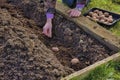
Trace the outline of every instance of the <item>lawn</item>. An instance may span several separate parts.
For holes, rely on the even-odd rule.
[[[94,7],[100,8],[103,9],[114,12],[115,13],[116,13],[120,14],[120,4],[115,3],[115,1],[120,3],[120,0],[91,0],[91,3],[90,1],[89,5],[86,6],[82,11],[82,13],[86,12],[90,9]],[[118,23],[113,26],[112,26],[107,30],[109,30],[114,34],[118,36],[120,36],[120,20]],[[60,2],[61,2],[61,0],[57,0]],[[113,1],[114,1],[114,2],[113,3]]]
[[[81,79],[80,78],[80,76],[75,77],[70,80],[119,80],[120,80],[120,62],[112,62],[112,61],[108,63],[100,66],[101,67],[98,67],[89,73],[85,78]]]

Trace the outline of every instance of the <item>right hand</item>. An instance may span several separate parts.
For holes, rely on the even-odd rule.
[[[81,13],[79,10],[75,9],[71,9],[66,12],[69,13],[69,17],[78,17],[82,14]]]
[[[50,21],[51,22],[46,22],[45,26],[43,28],[43,32],[42,33],[46,35],[46,36],[51,38],[52,36],[52,22]]]

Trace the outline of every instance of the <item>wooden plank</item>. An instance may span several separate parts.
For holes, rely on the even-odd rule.
[[[63,16],[71,21],[73,21],[75,23],[86,32],[98,40],[105,45],[111,49],[115,51],[119,51],[120,47],[120,37],[118,37],[114,35],[109,31],[104,28],[96,23],[83,16],[82,16],[78,18],[70,18],[67,13],[67,10],[71,9],[69,8],[63,4],[59,2],[57,2],[56,7],[57,12],[63,15]]]
[[[118,61],[119,60],[120,62],[120,52],[118,53],[113,55],[107,58],[95,63],[92,65],[85,68],[74,73],[66,77],[61,79],[62,80],[69,80],[73,78],[74,77],[79,76],[83,77],[87,75],[88,74],[90,74],[88,73],[97,67],[110,61]]]

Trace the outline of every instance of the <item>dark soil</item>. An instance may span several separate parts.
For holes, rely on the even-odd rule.
[[[67,66],[75,70],[76,71],[86,67],[89,65],[90,65],[96,62],[97,61],[99,61],[113,54],[114,52],[108,48],[103,45],[95,39],[88,34],[86,33],[75,24],[72,22],[71,22],[64,18],[59,15],[56,15],[55,21],[54,32],[55,32],[53,38],[51,39],[46,39],[46,41],[44,42],[48,47],[49,45],[49,48],[56,46],[61,49],[60,50],[57,54],[56,52],[55,54],[60,62],[65,66]],[[76,65],[72,65],[71,62],[71,60],[74,58],[78,58],[80,61],[80,63]]]
[[[73,22],[69,21],[57,13],[54,20],[53,34],[53,38],[48,38],[42,35],[42,28],[39,28],[44,25],[45,21],[45,16],[43,11],[41,11],[41,6],[39,2],[39,0],[8,0],[7,2],[3,0],[2,5],[0,5],[0,49],[1,53],[0,54],[0,80],[60,80],[60,78],[80,69],[85,68],[85,67],[105,58],[113,54],[114,52],[102,44],[86,33],[75,24]],[[80,61],[80,63],[75,65],[71,65],[71,59],[77,57]],[[56,46],[61,50],[58,52],[52,52],[50,49],[55,46]]]
[[[33,32],[32,28],[29,27],[33,26],[35,26],[29,23],[31,23],[35,24],[33,22],[27,19],[23,18],[23,17],[20,12],[17,11],[15,7],[12,6],[7,4],[7,5],[2,6],[2,8],[0,8],[0,80],[60,80],[61,77],[69,74],[73,72],[73,70],[69,68],[62,66],[61,64],[53,54],[53,52],[48,49],[47,48],[39,39],[37,35]]]

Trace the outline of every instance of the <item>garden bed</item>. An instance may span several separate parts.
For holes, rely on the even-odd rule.
[[[68,75],[74,72],[84,68],[96,62],[106,58],[114,54],[118,51],[118,46],[112,47],[112,48],[102,43],[105,41],[101,42],[100,43],[101,40],[98,41],[95,37],[88,33],[86,33],[86,31],[82,29],[73,22],[66,19],[61,15],[57,13],[54,20],[53,37],[54,38],[48,38],[44,36],[43,36],[41,28],[37,27],[44,23],[45,18],[43,18],[45,15],[41,16],[41,14],[45,14],[38,11],[39,7],[38,5],[36,6],[38,3],[37,0],[32,2],[33,1],[28,1],[24,0],[23,2],[20,0],[14,1],[8,0],[18,6],[13,6],[13,5],[6,3],[0,7],[0,28],[1,32],[0,36],[0,52],[1,50],[0,57],[0,79],[8,79],[12,80],[15,79],[22,80],[20,79],[31,80],[37,80],[35,79],[42,80],[60,80],[62,76],[63,77]],[[71,59],[73,59],[74,58],[78,58],[80,62],[78,64],[74,65],[71,64]],[[50,49],[55,46],[56,47],[57,46],[60,50],[57,52],[52,52]],[[28,11],[28,10],[31,6],[32,10]],[[44,20],[40,23],[41,19]],[[29,19],[33,19],[35,21],[33,21]],[[107,43],[105,44],[112,45],[108,43]],[[36,10],[32,9],[35,8]]]
[[[45,43],[47,47],[48,45],[50,49],[55,46],[57,46],[60,50],[59,52],[55,53],[56,56],[61,63],[63,65],[71,68],[75,70],[76,71],[86,67],[96,62],[97,61],[99,61],[107,57],[113,55],[111,54],[116,53],[110,49],[104,45],[103,45],[93,37],[85,32],[84,30],[80,29],[77,25],[70,21],[69,21],[60,15],[58,14],[55,19],[54,34],[52,39],[48,39],[48,37],[44,43],[44,45]],[[74,58],[78,58],[80,62],[81,63],[75,64],[77,65],[73,65],[72,66],[71,61]]]

